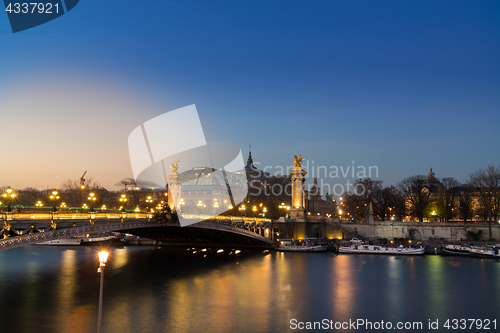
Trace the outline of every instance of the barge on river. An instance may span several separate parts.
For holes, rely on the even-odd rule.
[[[424,247],[415,248],[405,247],[404,248],[402,244],[398,247],[386,247],[379,245],[371,245],[365,244],[360,240],[355,238],[350,241],[351,245],[349,246],[342,246],[337,250],[341,253],[350,254],[374,254],[397,255],[423,255],[425,251]]]

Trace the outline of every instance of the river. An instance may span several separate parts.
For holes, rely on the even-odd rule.
[[[498,331],[500,302],[500,260],[430,255],[409,257],[364,255],[339,255],[335,253],[287,253],[243,250],[239,255],[229,249],[219,253],[214,250],[158,247],[127,246],[111,248],[104,275],[103,332],[295,332],[299,331],[382,332],[470,331],[470,326],[485,326],[490,319],[490,332]],[[81,246],[73,247],[30,246],[0,252],[0,312],[2,316],[1,332],[95,332],[97,327],[99,283],[97,248]],[[453,330],[453,319],[482,319],[467,322],[467,329]],[[437,330],[428,329],[430,324],[437,325]],[[456,321],[458,329],[465,322]],[[450,330],[444,327],[449,318]],[[354,322],[364,324],[354,328]],[[312,327],[317,329],[307,330],[302,328]]]

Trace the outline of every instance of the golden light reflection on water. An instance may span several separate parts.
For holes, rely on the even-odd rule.
[[[433,256],[419,257],[367,257],[344,255],[286,253],[254,254],[238,258],[221,256],[198,260],[167,253],[157,257],[131,248],[112,250],[105,272],[103,319],[103,332],[257,332],[287,331],[290,318],[311,319],[316,315],[337,320],[362,317],[376,312],[381,315],[392,314],[397,318],[417,319],[419,315],[429,318],[449,318],[453,313],[477,311],[477,297],[482,300],[481,313],[491,316],[496,305],[500,305],[500,278],[493,282],[495,276],[500,276],[500,265],[494,261]],[[97,325],[97,313],[99,282],[96,254],[84,248],[73,250],[43,250],[52,255],[26,257],[18,251],[17,263],[22,260],[22,270],[18,281],[10,284],[13,298],[3,302],[3,313],[13,318],[20,332],[31,332],[39,325],[54,332],[94,332]],[[377,302],[365,302],[370,299]]]
[[[111,255],[110,260],[112,260],[112,268],[114,269],[118,269],[126,265],[128,261],[128,257],[129,255],[127,249],[114,249]]]
[[[165,296],[169,304],[170,314],[165,323],[165,328],[175,332],[200,330],[200,324],[207,332],[236,332],[240,323],[233,318],[242,318],[251,316],[258,319],[258,321],[251,321],[257,326],[267,327],[270,313],[270,295],[273,291],[274,284],[272,277],[272,255],[268,255],[258,260],[247,261],[242,265],[228,262],[227,266],[212,270],[205,274],[199,274],[188,279],[176,280],[167,285]],[[196,314],[196,323],[192,319],[192,313]]]
[[[66,250],[62,253],[61,266],[57,275],[58,279],[58,287],[56,291],[56,308],[54,309],[58,317],[62,319],[58,322],[61,328],[72,327],[73,323],[69,319],[67,315],[67,309],[73,307],[75,302],[76,281],[77,277],[76,260],[76,250]]]
[[[95,320],[96,316],[96,308],[92,305],[86,304],[75,306],[69,313],[67,312],[64,314],[66,326],[60,332],[82,333],[93,331],[93,327],[97,328],[97,321]]]
[[[332,297],[334,301],[334,309],[332,309],[332,317],[335,316],[341,320],[347,320],[352,317],[355,309],[355,296],[357,292],[357,278],[354,276],[363,270],[363,263],[357,266],[357,269],[353,269],[353,258],[347,255],[340,255],[336,257],[335,256],[332,267],[332,273],[330,276],[334,277],[331,282],[336,288],[332,288]]]
[[[286,320],[287,323],[295,316],[294,309],[291,305],[293,297],[292,288],[291,284],[292,278],[291,274],[293,273],[290,268],[290,262],[289,258],[287,259],[285,252],[278,252],[274,254],[275,261],[274,266],[275,271],[274,276],[275,278],[274,283],[274,293],[276,293],[276,305],[279,310],[279,313],[286,318],[274,318],[277,320]]]

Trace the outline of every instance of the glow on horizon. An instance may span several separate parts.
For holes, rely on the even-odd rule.
[[[132,175],[128,153],[127,138],[132,129],[151,117],[168,111],[167,107],[160,107],[117,82],[110,82],[97,77],[93,80],[60,76],[47,80],[40,77],[16,84],[3,91],[0,101],[2,132],[2,136],[9,139],[3,143],[0,149],[4,157],[0,165],[0,186],[9,186],[20,189],[27,187],[34,187],[39,189],[58,188],[66,179],[77,179],[88,169],[87,176],[109,189],[115,189],[114,184],[123,179]]]

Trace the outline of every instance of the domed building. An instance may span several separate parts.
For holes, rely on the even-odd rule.
[[[230,209],[244,199],[247,193],[247,180],[244,173],[232,172],[226,172],[222,170],[206,167],[197,167],[179,174],[182,182],[180,201],[179,204],[183,213],[204,214],[213,214]]]

